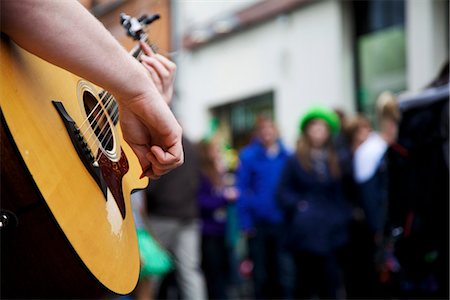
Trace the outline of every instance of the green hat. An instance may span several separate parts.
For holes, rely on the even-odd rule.
[[[306,126],[309,122],[310,121],[314,119],[320,119],[326,122],[329,126],[332,134],[336,134],[338,131],[340,127],[340,122],[338,117],[336,113],[335,113],[331,110],[321,107],[314,107],[310,109],[309,109],[305,115],[301,118],[300,125],[300,130],[303,132]]]

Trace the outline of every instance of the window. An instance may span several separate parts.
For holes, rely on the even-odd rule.
[[[274,92],[269,92],[254,96],[231,103],[224,105],[215,107],[211,109],[212,114],[219,124],[219,130],[222,135],[233,148],[239,149],[249,143],[251,139],[256,119],[258,115],[263,114],[271,118],[274,116]]]
[[[395,93],[406,89],[406,48],[405,25],[405,2],[402,0],[387,0],[381,1],[370,0],[366,1],[353,1],[355,27],[356,78],[357,98],[357,106],[360,111],[366,114],[370,119],[374,120],[376,99],[381,92],[388,90]]]

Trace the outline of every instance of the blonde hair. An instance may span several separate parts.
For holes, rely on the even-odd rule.
[[[381,93],[378,98],[376,104],[376,109],[378,120],[380,121],[388,119],[397,122],[400,120],[400,113],[396,99],[396,97],[391,92],[387,91],[386,91],[382,93]]]

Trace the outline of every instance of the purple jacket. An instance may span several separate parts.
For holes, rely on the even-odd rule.
[[[202,235],[224,235],[226,228],[226,208],[227,202],[223,195],[223,192],[215,190],[210,180],[202,175],[200,180],[200,184],[198,194],[198,198],[200,211],[200,215],[202,223]]]

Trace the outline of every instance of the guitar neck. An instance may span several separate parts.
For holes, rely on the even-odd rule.
[[[138,44],[131,50],[130,54],[137,59],[140,60],[141,55],[143,54],[143,50],[141,48],[139,44]],[[152,43],[150,41],[147,34],[144,34],[141,40],[142,41],[149,45],[153,52],[153,53],[157,53],[157,47]]]

